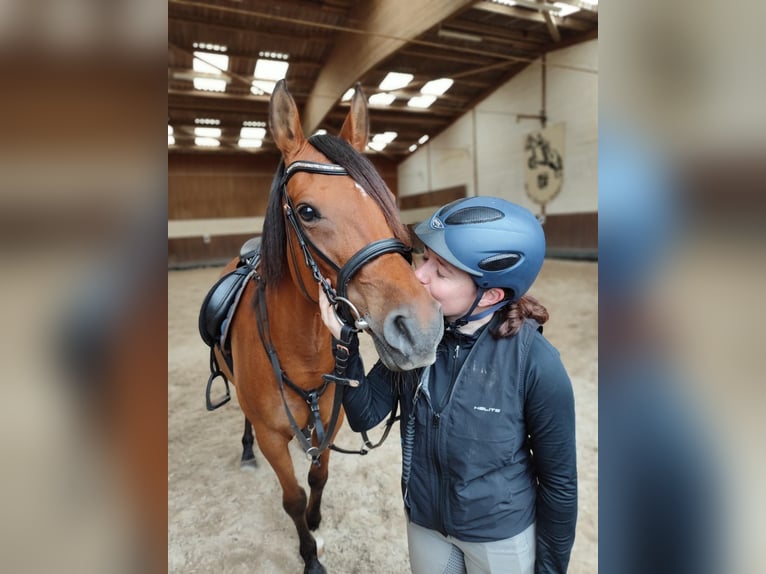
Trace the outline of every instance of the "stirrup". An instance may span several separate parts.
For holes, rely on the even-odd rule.
[[[223,372],[218,370],[210,374],[206,389],[206,407],[209,412],[217,409],[230,401],[231,398],[228,381]],[[225,395],[214,403],[211,399],[211,390],[213,381],[219,376],[222,377],[225,385]]]

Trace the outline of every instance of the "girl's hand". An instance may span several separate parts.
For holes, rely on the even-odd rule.
[[[340,339],[342,325],[335,313],[320,284],[318,287],[318,297],[321,316],[322,320],[335,338]]]

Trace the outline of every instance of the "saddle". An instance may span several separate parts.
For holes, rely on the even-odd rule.
[[[206,403],[208,410],[215,410],[230,400],[228,381],[220,369],[213,350],[217,346],[222,352],[230,371],[234,371],[230,349],[229,336],[229,326],[248,281],[256,276],[256,268],[260,260],[260,237],[255,237],[246,241],[240,249],[239,260],[236,268],[222,277],[213,285],[204,299],[199,312],[198,327],[201,338],[210,348],[210,366],[211,374],[207,384]],[[214,379],[221,376],[225,385],[225,395],[218,401],[211,400],[211,389]]]
[[[200,336],[207,345],[211,347],[218,345],[222,350],[227,351],[228,345],[228,325],[246,285],[248,277],[253,275],[260,258],[260,238],[256,237],[245,242],[240,250],[239,261],[236,269],[221,277],[212,287],[204,299],[200,310],[198,324]]]

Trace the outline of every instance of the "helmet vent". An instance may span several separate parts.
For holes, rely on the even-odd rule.
[[[500,271],[508,269],[517,263],[522,257],[517,253],[505,253],[503,254],[494,255],[484,259],[478,263],[478,267],[484,271]]]
[[[473,224],[489,222],[503,219],[504,213],[497,209],[481,206],[467,207],[456,211],[448,216],[444,221],[447,225],[454,225]]]

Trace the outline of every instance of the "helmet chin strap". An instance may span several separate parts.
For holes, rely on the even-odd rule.
[[[461,317],[447,324],[446,329],[455,330],[468,323],[483,318],[501,308],[507,304],[509,300],[505,299],[472,316],[471,314],[478,305],[486,290],[480,287],[479,287],[473,303],[466,313]]]

